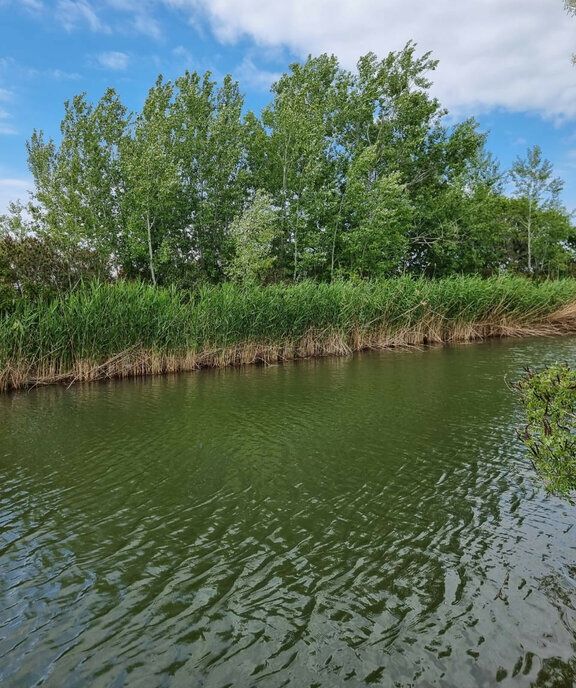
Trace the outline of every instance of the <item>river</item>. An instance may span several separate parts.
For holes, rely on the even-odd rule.
[[[487,686],[574,686],[576,680],[576,508],[541,491],[515,431],[522,419],[519,403],[505,382],[519,377],[523,368],[563,359],[576,364],[575,338],[502,340],[426,350],[371,352],[345,358],[317,359],[275,366],[203,371],[178,376],[39,389],[0,396],[0,684],[11,687],[235,687],[436,686],[460,688]]]

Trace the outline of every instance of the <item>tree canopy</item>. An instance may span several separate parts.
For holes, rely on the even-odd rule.
[[[343,69],[335,56],[323,55],[292,64],[271,89],[271,101],[259,115],[246,110],[239,84],[228,76],[219,84],[209,74],[187,73],[171,82],[158,77],[140,112],[129,112],[112,88],[94,105],[82,93],[66,102],[60,140],[46,139],[42,131],[34,131],[26,147],[36,188],[27,210],[28,232],[36,240],[71,255],[94,255],[109,274],[180,286],[242,278],[263,281],[387,277],[404,274],[439,276],[456,273],[494,274],[507,270],[542,275],[572,272],[574,232],[569,215],[558,201],[558,184],[537,146],[529,150],[526,160],[517,160],[510,174],[516,191],[512,199],[504,194],[506,176],[486,150],[486,137],[473,119],[454,123],[430,91],[430,75],[438,66],[428,53],[418,55],[413,42],[379,60],[372,52],[360,58],[355,71]],[[14,238],[15,214],[2,220],[2,235]]]

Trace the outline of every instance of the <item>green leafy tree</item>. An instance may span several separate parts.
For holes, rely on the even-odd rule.
[[[427,208],[419,207],[429,218],[429,225],[434,227],[434,232],[423,232],[421,236],[413,238],[413,260],[421,260],[422,269],[430,275],[441,276],[453,274],[492,274],[499,271],[506,261],[506,235],[507,227],[504,216],[502,175],[495,161],[480,149],[478,156],[468,160],[468,164],[460,173],[451,175],[450,182],[437,186],[436,202],[431,201]]]
[[[555,277],[574,273],[576,231],[572,223],[572,218],[563,207],[558,205],[535,209],[532,215],[532,239],[531,243],[533,274]],[[527,263],[527,248],[526,225],[527,201],[523,198],[503,198],[504,217],[506,224],[507,268],[518,271],[525,271]]]
[[[211,281],[219,281],[223,276],[223,268],[230,256],[231,247],[229,232],[233,219],[241,213],[248,198],[249,188],[246,158],[246,130],[242,119],[243,97],[236,82],[227,76],[219,89],[208,71],[203,77],[195,73],[187,73],[176,81],[174,103],[172,107],[175,142],[175,154],[179,164],[184,206],[183,222],[178,249],[185,262],[197,264],[201,276]]]
[[[343,70],[334,56],[323,55],[293,64],[272,87],[272,102],[258,115],[242,112],[244,100],[237,83],[227,76],[220,85],[209,74],[186,73],[173,82],[156,81],[140,113],[129,114],[111,88],[95,106],[80,95],[67,102],[59,145],[35,131],[27,147],[37,189],[27,209],[27,220],[18,231],[67,241],[71,250],[93,249],[123,277],[143,277],[155,283],[189,286],[197,280],[216,282],[226,279],[241,254],[237,223],[256,224],[262,196],[257,191],[266,192],[278,229],[265,260],[274,257],[274,278],[330,280],[336,273],[365,277],[405,273],[440,275],[462,272],[488,274],[507,267],[545,274],[564,274],[572,269],[571,246],[575,239],[568,216],[557,201],[559,182],[546,177],[549,171],[538,150],[512,171],[517,198],[506,199],[497,167],[485,153],[485,138],[474,119],[448,125],[442,105],[431,95],[429,75],[438,63],[427,53],[418,56],[415,44],[411,43],[379,60],[372,52],[360,58],[355,71]],[[270,280],[268,268],[255,271]],[[9,221],[17,227],[17,213]]]
[[[272,88],[275,100],[262,112],[262,128],[252,127],[252,160],[257,160],[262,164],[255,176],[255,183],[272,194],[275,204],[280,208],[283,237],[279,258],[281,266],[293,279],[321,274],[326,268],[329,250],[328,225],[338,199],[333,189],[338,183],[335,172],[336,143],[333,118],[336,108],[337,93],[335,87],[338,65],[336,58],[323,55],[317,58],[310,58],[303,64],[291,64],[290,73],[284,74]]]
[[[436,69],[438,63],[427,54],[416,56],[416,46],[410,42],[400,52],[393,52],[380,61],[372,52],[358,60],[357,73],[349,76],[348,95],[339,113],[340,147],[351,166],[364,149],[374,147],[376,163],[374,173],[379,179],[395,173],[409,200],[412,211],[405,232],[409,245],[402,271],[431,272],[453,252],[457,244],[453,239],[455,226],[463,234],[455,217],[446,218],[446,209],[455,199],[468,200],[470,181],[485,158],[485,136],[477,131],[477,125],[472,119],[450,127],[444,121],[446,112],[430,93],[429,73]]]
[[[32,211],[50,235],[65,238],[75,245],[80,241],[105,255],[110,255],[118,250],[123,228],[120,210],[123,188],[119,158],[120,145],[129,123],[127,112],[113,89],[109,89],[95,107],[86,102],[85,93],[65,102],[65,115],[61,125],[61,141],[58,147],[52,140],[45,141],[42,131],[35,131],[27,145],[29,166],[35,180],[35,191],[32,197]]]
[[[379,277],[393,275],[403,263],[408,245],[407,233],[410,223],[412,210],[398,172],[378,177],[376,172],[378,157],[376,146],[370,146],[364,150],[349,168],[346,190],[345,207],[350,225],[345,235],[347,273],[364,277]]]
[[[126,228],[122,249],[125,256],[124,266],[139,274],[143,272],[145,264],[153,284],[157,283],[159,265],[169,260],[171,238],[178,224],[181,201],[179,168],[174,153],[170,108],[173,94],[173,85],[159,77],[155,86],[150,90],[141,114],[135,120],[132,134],[124,137],[121,146],[121,165],[124,190],[122,201],[122,215]]]
[[[247,206],[242,215],[235,219],[231,228],[231,235],[235,253],[226,270],[227,275],[233,280],[237,281],[258,282],[266,282],[270,277],[276,258],[273,252],[274,245],[279,235],[278,210],[274,207],[272,197],[267,193],[260,190],[256,192],[253,202]]]
[[[35,209],[17,202],[9,205],[9,213],[0,217],[0,311],[8,309],[20,298],[32,299],[53,297],[62,292],[71,290],[82,282],[95,279],[102,280],[110,279],[111,271],[109,262],[103,254],[82,243],[75,243],[65,236],[47,233],[31,212]]]
[[[98,252],[85,247],[74,247],[58,238],[48,236],[38,237],[30,235],[17,237],[3,234],[0,238],[0,303],[6,304],[20,296],[32,300],[41,297],[53,297],[62,292],[71,290],[81,282],[96,279],[103,280],[108,279],[110,275],[108,267]]]
[[[538,231],[539,210],[559,207],[559,195],[563,187],[563,183],[561,179],[552,176],[553,168],[550,162],[542,157],[542,151],[538,145],[529,148],[525,158],[517,157],[510,172],[510,177],[515,189],[515,196],[522,201],[523,210],[521,222],[525,230],[527,251],[527,269],[531,274],[534,270],[533,259],[533,234]]]

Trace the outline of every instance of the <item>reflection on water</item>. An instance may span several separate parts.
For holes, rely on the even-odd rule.
[[[525,364],[536,366],[557,359],[576,362],[573,338],[495,342],[425,351],[369,353],[354,357],[77,387],[42,389],[0,397],[0,682],[10,686],[365,686],[573,686],[576,681],[576,533],[573,507],[540,493],[513,430],[521,421],[517,402],[504,380],[517,378]]]

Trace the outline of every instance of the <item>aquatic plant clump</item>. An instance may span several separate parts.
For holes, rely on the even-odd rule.
[[[537,372],[527,369],[524,377],[512,387],[519,391],[526,415],[526,425],[520,436],[529,450],[533,466],[549,492],[568,497],[576,491],[576,370],[565,364],[557,363]]]
[[[181,371],[207,366],[217,367],[257,362],[276,362],[294,358],[323,355],[339,355],[365,349],[461,341],[490,337],[574,331],[576,327],[576,280],[569,279],[536,283],[522,278],[504,277],[485,279],[473,277],[457,277],[435,280],[403,278],[379,281],[318,283],[304,281],[296,284],[263,286],[227,283],[216,286],[203,286],[192,292],[131,282],[86,284],[49,302],[19,301],[11,312],[0,316],[0,390],[57,382],[70,382]]]

